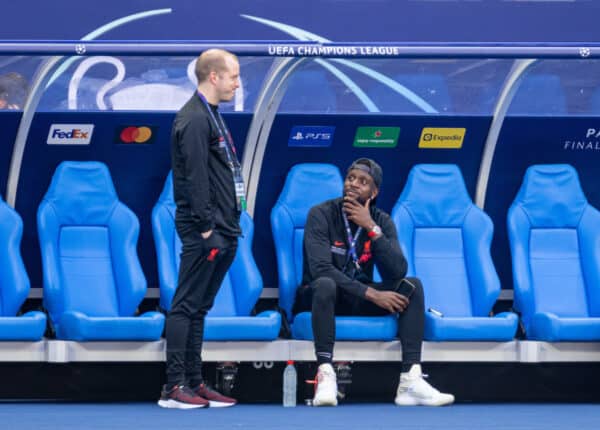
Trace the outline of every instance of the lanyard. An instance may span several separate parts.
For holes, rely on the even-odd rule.
[[[204,95],[198,91],[197,94],[200,99],[205,105],[211,118],[217,129],[219,134],[220,142],[223,141],[226,143],[224,144],[226,154],[230,168],[239,167],[239,162],[237,161],[237,157],[233,157],[236,153],[235,147],[231,135],[224,122],[219,112],[217,110],[218,120]]]
[[[232,172],[234,185],[237,210],[242,211],[246,209],[245,187],[241,170],[241,167],[237,158],[234,144],[230,133],[226,126],[224,121],[219,112],[217,110],[217,116],[215,116],[211,107],[203,94],[198,91],[197,94],[206,107],[210,116],[218,131],[219,135],[219,145],[224,147],[227,158],[228,164]]]
[[[348,254],[352,259],[356,269],[360,269],[360,268],[356,251],[356,242],[359,236],[362,231],[362,227],[358,227],[357,232],[356,230],[355,234],[353,238],[347,217],[345,213],[342,208],[342,216],[344,221],[347,237],[348,243],[350,247]]]

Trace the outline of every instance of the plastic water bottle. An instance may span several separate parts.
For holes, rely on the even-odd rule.
[[[297,376],[296,370],[294,366],[294,361],[289,360],[284,370],[283,377],[283,407],[295,407],[296,405]]]

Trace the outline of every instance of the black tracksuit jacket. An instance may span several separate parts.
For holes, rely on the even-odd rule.
[[[173,125],[171,137],[171,155],[173,170],[174,197],[177,207],[176,217],[178,222],[194,222],[201,233],[213,229],[225,236],[236,237],[241,234],[239,223],[240,213],[237,209],[233,174],[229,165],[226,150],[219,141],[219,133],[208,112],[207,107],[195,93],[176,115]],[[216,120],[222,120],[216,106],[210,105]],[[223,120],[221,128],[227,130]]]
[[[337,198],[322,203],[311,208],[305,225],[303,253],[303,285],[307,285],[319,277],[329,277],[341,288],[346,292],[355,296],[364,297],[367,285],[349,277],[343,272],[349,248],[342,212],[343,198]],[[376,263],[383,280],[398,280],[405,277],[407,269],[407,262],[399,246],[395,225],[388,214],[373,206],[370,209],[372,220],[382,228],[383,236],[371,243],[372,258],[361,266],[363,273],[372,282],[374,265]],[[364,244],[369,238],[364,228],[357,240],[356,249],[359,259],[364,249]],[[350,222],[351,229],[354,237],[357,226]]]

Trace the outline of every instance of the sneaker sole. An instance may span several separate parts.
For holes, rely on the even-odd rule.
[[[206,406],[207,405],[195,404],[185,403],[176,401],[174,400],[171,399],[167,400],[159,400],[158,403],[159,406],[164,408],[177,409],[191,409],[202,408]]]
[[[448,405],[454,403],[454,398],[446,400],[430,401],[424,399],[406,398],[396,398],[394,403],[398,406],[443,406]]]
[[[323,406],[337,406],[338,403],[337,398],[333,400],[329,399],[319,400],[313,399],[312,404],[312,406],[318,407]]]
[[[209,400],[209,407],[212,408],[222,408],[234,406],[237,403],[225,402],[221,402]]]

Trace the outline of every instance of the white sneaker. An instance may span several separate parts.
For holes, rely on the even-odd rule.
[[[337,387],[336,374],[331,364],[327,363],[319,365],[316,378],[316,391],[312,403],[313,406],[337,406]]]
[[[442,393],[430,385],[424,378],[427,375],[423,375],[419,364],[413,364],[409,372],[401,373],[400,380],[395,400],[395,404],[399,406],[413,406],[417,405],[432,406],[441,406],[450,404],[454,402],[454,397],[452,394]]]

